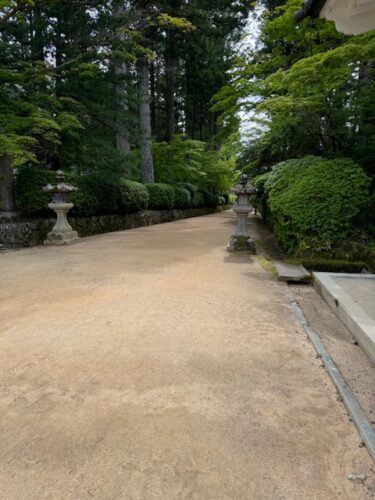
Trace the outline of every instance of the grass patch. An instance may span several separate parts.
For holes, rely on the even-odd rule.
[[[264,269],[274,278],[276,279],[278,275],[277,272],[276,268],[272,260],[263,256],[254,256],[257,261],[262,267]]]

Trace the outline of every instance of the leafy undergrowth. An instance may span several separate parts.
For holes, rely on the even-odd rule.
[[[351,261],[334,259],[314,258],[303,258],[301,259],[287,259],[285,262],[289,264],[302,264],[307,270],[311,271],[324,272],[360,273],[367,268],[366,262],[360,261]]]

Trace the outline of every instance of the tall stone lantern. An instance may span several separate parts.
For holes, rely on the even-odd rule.
[[[256,249],[254,241],[251,237],[247,227],[246,221],[249,213],[251,212],[253,208],[250,202],[250,196],[256,194],[256,190],[252,185],[248,184],[248,176],[245,174],[241,174],[240,183],[235,186],[232,190],[236,196],[236,200],[233,209],[237,216],[237,227],[234,235],[230,239],[227,248],[229,252],[246,252],[254,254],[256,253]]]
[[[57,218],[56,223],[52,230],[48,234],[46,239],[44,242],[45,245],[63,245],[71,243],[78,239],[78,233],[72,229],[67,219],[67,214],[74,205],[70,200],[70,194],[78,189],[70,184],[65,182],[65,178],[64,174],[60,169],[56,173],[56,184],[49,184],[44,187],[43,191],[48,192],[52,194],[52,200],[48,205],[48,207],[56,212]]]

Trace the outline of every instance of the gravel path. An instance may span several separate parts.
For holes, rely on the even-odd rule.
[[[310,344],[306,341],[287,304],[286,286],[271,279],[253,257],[227,254],[224,246],[234,227],[233,214],[226,213],[87,238],[68,248],[39,247],[0,254],[0,498],[8,500],[73,499],[178,500],[367,499],[374,495],[374,475],[369,457]],[[367,480],[349,481],[349,474],[366,474]]]

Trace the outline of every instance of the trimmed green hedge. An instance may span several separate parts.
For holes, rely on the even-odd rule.
[[[16,178],[15,191],[16,202],[17,208],[21,209],[24,213],[31,214],[42,214],[49,213],[48,204],[51,200],[51,194],[43,192],[43,187],[49,183],[53,183],[55,179],[55,175],[53,171],[32,166],[23,166],[19,168]]]
[[[199,208],[204,207],[204,196],[202,192],[197,191],[197,192],[194,193],[192,200],[192,206],[195,208]]]
[[[177,185],[189,191],[191,197],[193,200],[194,194],[198,191],[198,187],[191,183],[181,183]]]
[[[182,187],[178,186],[174,186],[174,208],[182,209],[186,209],[191,207],[192,205],[192,201],[190,193],[188,190]]]
[[[204,206],[208,207],[212,207],[217,205],[215,197],[216,196],[207,191],[202,190],[198,191],[201,192],[203,196],[204,202]]]
[[[85,216],[117,213],[120,211],[122,195],[118,180],[110,179],[105,174],[97,173],[93,173],[86,176],[75,176],[68,180],[78,187],[78,191],[72,195],[72,201],[75,205],[71,213],[78,216]]]
[[[349,159],[341,159],[329,160],[316,157],[305,157],[305,158],[286,161],[275,166],[272,171],[255,179],[254,185],[258,189],[257,203],[265,219],[272,227],[283,248],[289,253],[293,252],[306,246],[310,248],[314,247],[316,253],[334,246],[339,242],[348,238],[355,227],[356,221],[366,205],[369,195],[370,180],[359,166]]]
[[[150,183],[145,185],[149,194],[149,208],[155,210],[172,209],[174,205],[174,190],[173,186],[167,184],[161,183]]]
[[[120,211],[127,213],[131,213],[147,209],[149,204],[149,192],[146,186],[140,183],[124,179],[121,179],[120,184],[121,197],[120,206]]]
[[[205,202],[205,206],[212,207],[214,207],[225,204],[225,198],[216,194],[209,193],[207,192],[203,192]]]
[[[72,215],[83,216],[122,213],[133,213],[142,210],[147,209],[149,200],[148,190],[143,184],[125,179],[112,179],[102,174],[92,174],[88,176],[82,176],[71,179],[79,188],[79,192],[72,194],[72,200],[75,205],[72,211]]]
[[[67,181],[78,187],[78,191],[73,193],[71,197],[74,207],[70,214],[74,216],[86,216],[125,213],[131,213],[147,209],[163,210],[175,208],[182,209],[208,207],[219,205],[226,200],[222,197],[198,190],[197,186],[187,183],[176,186],[160,183],[143,184],[125,179],[121,179],[109,176],[103,173],[92,173],[88,175],[79,175],[68,173],[66,177]],[[18,172],[16,187],[16,198],[18,208],[28,215],[42,215],[49,214],[48,204],[51,198],[50,194],[44,193],[42,189],[45,185],[56,180],[55,171],[34,167],[21,167]]]

